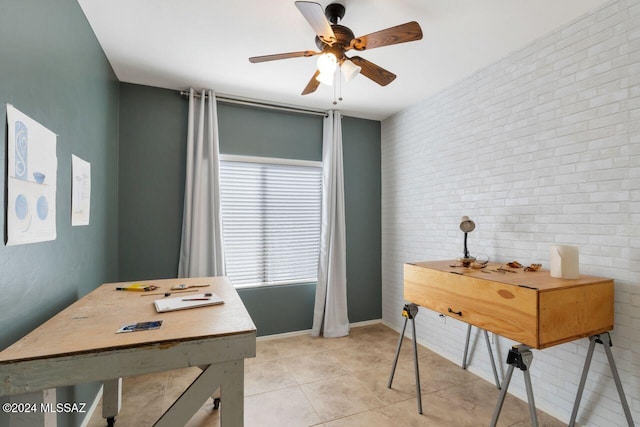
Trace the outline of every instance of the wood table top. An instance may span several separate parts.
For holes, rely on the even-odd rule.
[[[524,286],[536,289],[542,292],[562,288],[567,288],[612,281],[613,279],[593,276],[580,275],[578,279],[573,279],[555,278],[550,275],[550,271],[542,269],[535,271],[524,271],[524,268],[509,268],[506,264],[494,263],[489,263],[484,269],[478,269],[462,267],[460,262],[453,260],[442,260],[440,261],[414,262],[409,264],[446,272],[458,273],[462,275],[495,282],[517,286]],[[502,273],[498,271],[500,269],[512,271]]]
[[[0,365],[17,361],[66,356],[162,344],[169,346],[184,341],[255,333],[257,329],[229,279],[225,277],[207,277],[152,280],[103,284],[53,317],[24,337],[0,353]],[[153,300],[164,298],[164,292],[173,292],[170,297],[193,295],[197,293],[213,292],[224,300],[223,304],[157,314]],[[126,324],[162,320],[162,325],[159,329],[116,334],[117,330]],[[133,283],[140,283],[158,286],[158,289],[148,292],[118,291],[116,287],[123,287]],[[197,292],[176,293],[170,289],[177,284],[196,285],[210,284],[210,286],[197,288]],[[157,292],[158,295],[143,295]]]

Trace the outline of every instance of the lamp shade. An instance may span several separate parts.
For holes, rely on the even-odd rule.
[[[465,232],[465,233],[473,231],[475,228],[475,224],[468,216],[464,216],[461,218],[460,227],[461,231]]]
[[[329,86],[333,86],[335,71],[330,71],[332,72],[320,72],[320,73],[316,78],[316,80],[320,82]]]
[[[318,57],[317,63],[317,67],[321,74],[325,74],[332,73],[336,70],[337,64],[336,56],[332,53],[324,53]]]
[[[344,60],[341,66],[342,74],[343,72],[344,76],[346,81],[348,82],[358,75],[361,71],[361,67],[356,65],[352,61],[348,60]]]

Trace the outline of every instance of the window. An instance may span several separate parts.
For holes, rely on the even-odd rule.
[[[226,264],[226,273],[236,287],[301,283],[317,281],[317,274],[320,238],[322,162],[262,158],[222,155],[221,160],[221,201]]]

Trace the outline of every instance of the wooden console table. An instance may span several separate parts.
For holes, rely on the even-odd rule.
[[[221,425],[239,427],[243,425],[244,359],[256,356],[256,328],[238,295],[228,279],[223,277],[204,278],[169,279],[140,282],[159,286],[155,296],[143,296],[144,292],[116,291],[116,287],[126,286],[130,282],[105,284],[88,294],[0,353],[0,396],[10,396],[95,381],[103,381],[103,415],[112,426],[120,407],[121,378],[194,366],[200,367],[203,371],[181,396],[154,425],[159,426],[184,425],[205,401],[220,387],[222,400]],[[224,304],[165,313],[156,313],[153,300],[162,298],[176,284],[211,284],[198,291],[214,292],[224,300]],[[115,333],[122,325],[152,320],[163,320],[159,329],[119,334]],[[176,293],[171,296],[189,295]]]
[[[509,268],[501,264],[490,263],[483,269],[464,268],[455,260],[408,263],[404,265],[404,299],[416,305],[427,308],[521,343],[510,350],[507,360],[509,368],[504,378],[500,396],[491,424],[496,425],[514,367],[518,367],[524,373],[532,425],[537,426],[535,407],[529,373],[532,356],[530,348],[541,349],[582,338],[590,338],[591,342],[570,425],[574,423],[595,343],[603,343],[629,425],[633,423],[611,352],[608,332],[614,328],[614,284],[612,279],[583,275],[573,280],[552,278],[547,270],[531,271]]]
[[[575,280],[552,278],[547,270],[527,272],[522,269],[511,269],[500,264],[491,263],[484,269],[475,269],[450,266],[460,264],[455,261],[435,261],[404,264],[404,298],[418,305],[452,317],[534,348],[539,349],[612,330],[614,325],[614,285],[611,279],[589,276],[582,276]],[[498,273],[500,267],[512,272]]]

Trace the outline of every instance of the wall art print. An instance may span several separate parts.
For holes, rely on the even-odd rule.
[[[56,239],[56,195],[57,165],[56,146],[58,136],[11,105],[7,103],[8,139],[7,153],[8,157],[8,173],[7,184],[8,190],[7,217],[7,245],[15,245],[54,240]]]
[[[89,225],[90,221],[90,208],[91,186],[91,164],[88,162],[72,154],[72,213],[71,218],[72,222],[72,226],[78,226]]]

